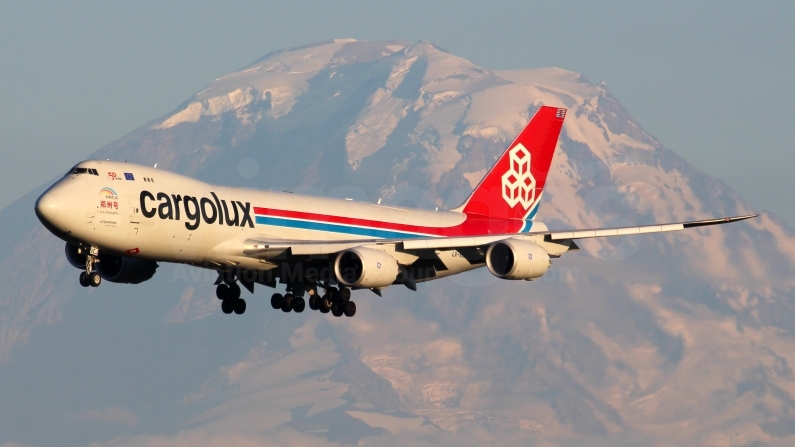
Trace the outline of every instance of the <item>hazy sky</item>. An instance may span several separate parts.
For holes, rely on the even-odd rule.
[[[595,82],[604,81],[649,132],[698,167],[730,184],[758,211],[772,211],[795,225],[795,210],[792,206],[795,122],[795,2],[735,1],[602,2],[456,1],[408,1],[294,0],[282,3],[268,2],[149,1],[125,2],[47,2],[3,0],[0,4],[0,162],[0,209],[60,173],[95,150],[175,108],[215,78],[249,64],[270,51],[333,38],[429,40],[488,69],[556,66],[581,72]]]

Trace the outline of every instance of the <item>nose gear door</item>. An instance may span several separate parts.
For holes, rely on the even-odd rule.
[[[138,233],[140,222],[141,213],[138,204],[134,202],[129,206],[129,221],[131,225],[132,229],[132,234],[137,235]]]

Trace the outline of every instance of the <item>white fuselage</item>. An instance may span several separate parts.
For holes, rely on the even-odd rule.
[[[154,260],[202,265],[231,265],[248,269],[268,269],[275,265],[244,254],[245,240],[278,241],[380,240],[391,237],[425,237],[439,235],[454,235],[468,216],[454,211],[434,211],[386,206],[353,201],[211,185],[179,174],[129,163],[109,161],[84,161],[75,168],[86,168],[87,173],[69,174],[52,186],[41,198],[37,207],[52,233],[72,243],[89,244],[105,252]],[[474,268],[463,262],[449,274]],[[318,222],[308,215],[333,218],[332,222]],[[459,263],[454,257],[442,256],[455,264]]]

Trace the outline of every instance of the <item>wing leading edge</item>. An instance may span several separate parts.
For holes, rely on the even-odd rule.
[[[706,226],[717,225],[750,219],[758,216],[758,214],[704,220],[684,222],[667,224],[632,227],[564,231],[544,232],[548,236],[548,240],[577,239],[600,237],[655,233],[683,230],[683,229]]]
[[[305,241],[247,239],[244,243],[244,253],[249,256],[260,258],[278,257],[287,254],[300,256],[323,255],[330,255],[349,248],[363,246],[393,245],[403,251],[419,251],[433,249],[453,249],[484,246],[503,239],[512,238],[534,240],[542,239],[546,242],[569,246],[570,241],[576,239],[670,232],[691,228],[725,224],[757,217],[758,214],[703,220],[653,225],[629,227],[589,229],[562,231],[546,231],[522,233],[512,233],[472,236],[399,239],[366,239],[335,241]]]

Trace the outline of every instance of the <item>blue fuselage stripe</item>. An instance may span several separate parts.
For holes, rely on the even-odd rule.
[[[391,239],[398,238],[408,238],[429,237],[421,234],[419,234],[353,226],[321,222],[289,219],[259,215],[255,217],[256,224],[267,225],[309,230],[348,234],[370,237]]]

